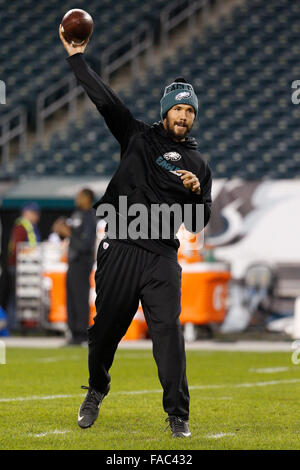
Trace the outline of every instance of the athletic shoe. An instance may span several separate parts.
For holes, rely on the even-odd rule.
[[[78,425],[82,428],[87,428],[91,427],[97,418],[99,413],[99,409],[104,397],[108,394],[110,387],[108,383],[107,392],[103,393],[97,391],[91,387],[81,386],[82,389],[88,390],[87,394],[79,410],[78,415]]]
[[[166,422],[170,422],[166,429],[167,429],[169,426],[172,432],[172,437],[180,437],[178,438],[186,437],[190,437],[191,433],[189,429],[189,425],[188,421],[185,421],[179,417],[175,416],[169,416],[166,420]]]

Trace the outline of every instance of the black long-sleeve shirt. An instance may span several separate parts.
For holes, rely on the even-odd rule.
[[[103,117],[109,129],[119,143],[121,148],[120,163],[107,188],[103,197],[95,204],[95,208],[104,203],[111,203],[119,212],[119,196],[127,196],[127,203],[128,207],[135,203],[145,204],[150,213],[152,204],[167,204],[169,207],[177,203],[183,208],[185,204],[192,204],[194,212],[199,204],[204,204],[204,227],[209,221],[211,210],[211,189],[212,181],[210,168],[197,149],[198,145],[194,137],[187,137],[183,142],[175,142],[164,129],[162,122],[149,125],[142,121],[135,119],[127,107],[116,94],[86,62],[81,52],[66,58],[78,80]],[[160,232],[160,239],[147,239],[139,238],[135,240],[128,238],[127,242],[136,244],[156,253],[176,259],[179,242],[176,236],[177,230],[172,230],[169,239],[163,239]],[[198,177],[201,187],[201,194],[197,195],[184,186],[177,169],[183,169],[193,172]],[[128,216],[128,225],[134,219]]]
[[[71,263],[80,261],[81,263],[85,261],[92,264],[94,259],[96,232],[96,217],[93,209],[85,210],[77,209],[72,215],[68,222],[68,223],[71,228],[71,233],[68,254],[68,262]]]

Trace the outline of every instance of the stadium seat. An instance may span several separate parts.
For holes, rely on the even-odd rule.
[[[291,103],[291,82],[300,76],[299,54],[300,50],[298,17],[300,5],[280,0],[248,0],[242,5],[236,6],[230,16],[222,19],[217,25],[205,27],[204,35],[195,38],[173,55],[125,88],[118,94],[136,117],[150,123],[159,120],[159,103],[164,87],[178,75],[182,75],[193,84],[199,99],[199,113],[192,132],[199,142],[199,149],[210,162],[215,177],[230,178],[237,176],[247,179],[276,178],[293,178],[300,175],[298,124],[300,116],[300,107]],[[3,168],[2,178],[22,168],[22,174],[101,175],[110,175],[116,170],[119,159],[119,145],[111,135],[99,113],[94,108],[76,121],[69,124],[65,130],[52,136],[47,149],[37,145],[30,153],[17,157],[25,166]],[[39,9],[50,15],[49,26],[45,31],[45,41],[50,41],[55,51],[44,52],[44,43],[38,45],[39,26],[34,31],[26,59],[12,41],[6,41],[5,49],[13,58],[8,80],[12,89],[12,103],[22,102],[30,108],[35,98],[35,93],[63,75],[67,68],[62,49],[58,43],[56,35],[51,39],[51,25],[58,23],[62,11],[57,0],[53,0]],[[112,9],[108,0],[100,3],[93,0],[89,9],[101,21],[91,43],[90,56],[97,55],[96,51],[150,14],[149,5],[138,0],[116,1]],[[6,12],[7,22],[0,35],[23,34],[24,40],[30,37],[14,20],[15,8]],[[158,15],[165,2],[161,0],[153,0],[150,10]],[[26,0],[27,21],[33,14],[30,9],[31,2]],[[17,71],[21,62],[23,67],[22,77]],[[63,10],[73,5],[68,0]],[[39,162],[38,166],[31,166],[32,161]],[[0,71],[7,72],[0,63]]]

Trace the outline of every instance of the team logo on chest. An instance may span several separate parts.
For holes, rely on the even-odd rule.
[[[168,152],[163,155],[163,157],[168,161],[177,161],[181,159],[181,155],[179,153],[175,152]]]

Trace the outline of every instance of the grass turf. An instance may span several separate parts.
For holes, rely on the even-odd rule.
[[[290,353],[275,353],[187,351],[187,371],[191,397],[190,410],[190,426],[192,439],[172,439],[169,429],[164,433],[166,416],[162,407],[162,393],[151,351],[118,350],[111,371],[112,381],[111,392],[103,402],[98,419],[92,428],[85,430],[80,429],[77,424],[77,412],[85,394],[79,385],[87,383],[87,349],[74,347],[57,349],[7,349],[7,365],[0,365],[0,449],[89,449],[130,450],[148,449],[152,450],[227,449],[300,449],[299,408],[300,380],[300,365],[292,365]],[[54,395],[65,395],[60,398]]]

